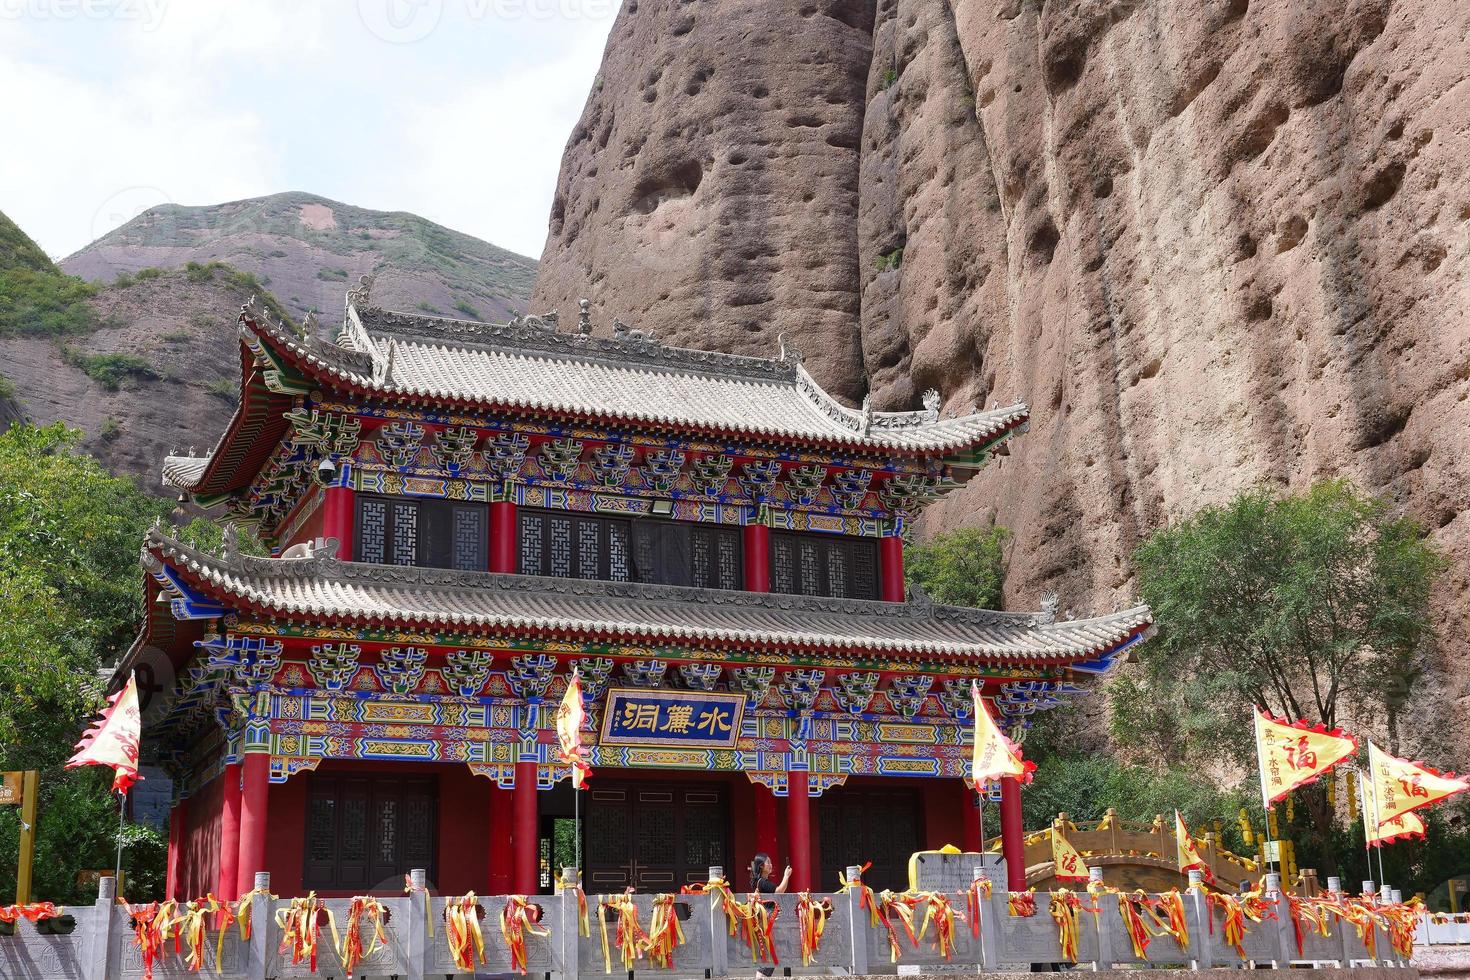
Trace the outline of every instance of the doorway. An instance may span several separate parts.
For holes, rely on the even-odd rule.
[[[610,784],[590,790],[585,808],[587,885],[588,892],[610,893],[631,886],[641,891],[674,892],[684,885],[706,882],[710,866],[725,866],[729,849],[729,813],[726,786],[710,783],[679,784],[672,782]]]

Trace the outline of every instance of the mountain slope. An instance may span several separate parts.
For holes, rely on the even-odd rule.
[[[1470,671],[1456,654],[1470,636],[1470,346],[1470,144],[1462,66],[1470,62],[1470,7],[1404,0],[1262,4],[1240,0],[948,3],[908,0],[712,1],[645,0],[622,7],[581,119],[567,145],[532,306],[566,308],[585,294],[601,314],[722,350],[774,349],[774,332],[786,330],[824,386],[886,409],[910,407],[932,385],[953,409],[1022,397],[1034,406],[1031,430],[1005,459],[934,509],[927,530],[996,518],[1015,531],[1008,593],[1021,606],[1053,586],[1079,611],[1127,598],[1130,552],[1151,529],[1259,480],[1299,488],[1324,475],[1345,474],[1421,519],[1455,562],[1436,600],[1443,640],[1406,731],[1445,732],[1436,719],[1470,716]],[[1470,736],[1454,725],[1435,755],[1470,759]]]
[[[210,206],[161,205],[147,211],[62,261],[63,270],[100,284],[147,267],[179,268],[189,262],[223,262],[258,277],[296,318],[313,308],[330,320],[341,308],[345,291],[363,274],[378,273],[373,297],[389,308],[418,309],[483,320],[506,320],[511,310],[525,311],[536,262],[406,212],[371,211],[308,194],[292,192]]]

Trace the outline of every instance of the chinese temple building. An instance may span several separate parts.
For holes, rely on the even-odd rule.
[[[275,556],[241,554],[230,531],[218,555],[153,530],[142,547],[148,615],[117,673],[177,678],[146,693],[144,749],[174,776],[178,799],[170,817],[169,888],[174,897],[242,894],[263,869],[280,895],[398,891],[409,868],[426,868],[437,890],[491,894],[547,892],[578,828],[588,891],[674,890],[722,864],[737,883],[757,850],[794,866],[793,889],[832,888],[844,866],[871,860],[870,883],[901,888],[909,852],[950,843],[980,849],[977,795],[966,785],[973,681],[1014,728],[1108,670],[1151,626],[1146,607],[1064,622],[1055,612],[995,612],[938,605],[904,589],[903,537],[925,505],[961,485],[1027,424],[1025,405],[942,417],[936,393],[916,412],[853,411],[826,395],[786,345],[774,360],[674,348],[616,322],[612,337],[593,337],[585,306],[576,324],[559,325],[555,314],[489,325],[376,309],[366,283],[349,295],[342,329],[331,339],[271,321],[251,304],[240,314],[241,401],[211,452],[166,459],[165,483],[259,535]],[[586,693],[592,778],[577,801],[557,752],[552,716],[571,673]],[[1000,793],[1004,847],[1023,876],[1019,785]]]

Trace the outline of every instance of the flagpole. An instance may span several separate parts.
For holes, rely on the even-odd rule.
[[[1360,800],[1365,839],[1365,850],[1366,874],[1373,876],[1372,841],[1373,832],[1370,828],[1369,817],[1369,795],[1373,792],[1370,779],[1365,780],[1360,770],[1355,770],[1358,774],[1358,779],[1361,785]]]
[[[119,820],[117,838],[115,873],[114,881],[118,896],[122,897],[121,880],[121,871],[126,794],[121,792],[118,794],[119,800]]]
[[[581,841],[580,824],[580,788],[575,785],[575,767],[573,771],[574,779],[574,862],[580,877],[582,871],[580,857],[580,845]]]
[[[1253,705],[1253,729],[1258,765],[1258,773],[1265,815],[1265,828],[1269,840],[1270,834],[1272,804],[1268,787],[1260,719],[1260,708]],[[1272,866],[1271,847],[1262,848],[1266,853],[1268,868]],[[1279,873],[1279,841],[1267,841],[1276,844],[1278,852],[1275,873]]]

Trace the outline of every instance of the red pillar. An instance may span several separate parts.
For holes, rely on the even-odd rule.
[[[215,895],[223,901],[235,901],[238,897],[237,889],[240,851],[239,836],[241,812],[241,764],[236,763],[226,765],[220,778],[223,780],[220,826],[220,854],[217,881]]]
[[[332,486],[325,489],[323,507],[322,538],[335,538],[338,542],[337,557],[342,560],[352,560],[355,520],[354,492],[351,488],[342,486]]]
[[[514,858],[512,838],[512,791],[501,789],[497,784],[491,787],[490,807],[489,872],[488,879],[489,887],[485,894],[502,895],[512,893],[512,869]]]
[[[903,543],[902,537],[896,536],[880,537],[881,600],[895,602],[904,602],[905,594]]]
[[[512,887],[515,894],[531,895],[538,891],[538,852],[539,838],[537,800],[537,764],[533,761],[516,762],[516,781],[513,793],[513,844],[514,854]]]
[[[812,889],[813,870],[811,856],[811,833],[809,783],[808,775],[805,771],[788,773],[788,824],[790,836],[790,861],[793,871],[790,890],[794,892],[807,891]]]
[[[517,509],[514,501],[494,501],[490,506],[489,572],[515,573],[518,567],[517,554]]]
[[[1007,865],[1007,877],[1008,889],[1012,891],[1025,891],[1026,887],[1025,847],[1020,783],[1013,778],[1007,777],[1001,779],[1001,792],[1000,815],[1002,843],[1002,853]]]
[[[744,583],[746,591],[757,592],[770,592],[769,541],[769,528],[762,524],[747,524],[744,528]]]
[[[188,807],[188,799],[177,800],[170,813],[168,846],[166,864],[166,898],[179,899],[183,897],[183,878],[186,872],[184,867],[183,850]]]
[[[967,783],[962,789],[964,804],[963,851],[977,853],[983,852],[984,846],[981,823],[981,814],[978,804],[980,800],[978,795]]]
[[[236,883],[237,893],[243,894],[254,889],[254,877],[257,872],[266,870],[267,810],[270,756],[264,753],[249,753],[244,756],[242,768],[241,812],[239,836],[240,844]]]

